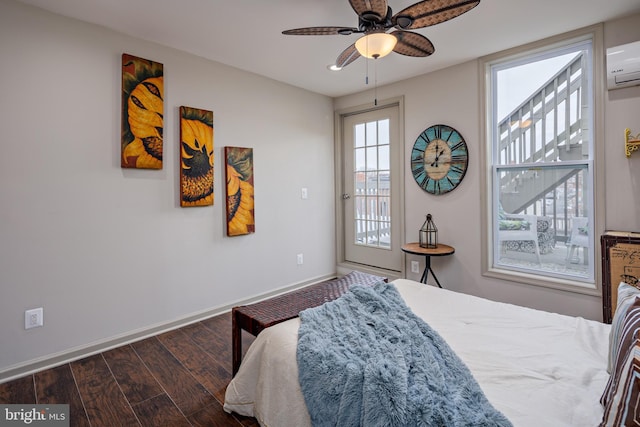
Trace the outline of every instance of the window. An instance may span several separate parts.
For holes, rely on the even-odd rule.
[[[590,33],[547,45],[541,43],[532,48],[488,58],[482,62],[485,79],[486,188],[488,193],[484,199],[487,215],[485,274],[537,284],[592,292],[596,290],[596,230],[601,231],[596,222],[595,178],[594,165],[596,156],[594,82],[594,33]]]

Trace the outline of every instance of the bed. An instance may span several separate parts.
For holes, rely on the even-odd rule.
[[[611,385],[610,343],[611,325],[497,302],[430,286],[406,279],[397,279],[391,283],[413,313],[422,319],[438,333],[468,368],[491,404],[516,427],[533,426],[597,426],[603,418],[604,407],[601,400],[605,388],[611,389],[612,397],[616,392],[616,384]],[[300,317],[267,328],[261,332],[248,350],[237,374],[227,387],[224,406],[225,411],[255,417],[262,426],[282,427],[291,426],[311,426],[311,420],[301,389],[296,355]],[[611,401],[620,404],[622,397],[607,399],[611,410]]]

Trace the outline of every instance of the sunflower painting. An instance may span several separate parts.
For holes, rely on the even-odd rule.
[[[163,64],[143,59],[127,54],[122,54],[122,131],[121,142],[122,146],[121,167],[128,168],[162,169],[163,149],[163,121],[164,111]]]
[[[214,160],[213,145],[214,141],[213,118],[213,112],[189,107],[180,106],[180,157],[181,161],[180,170],[180,187],[181,207],[213,205],[214,189],[214,181],[213,177],[214,167]]]
[[[253,151],[251,148],[229,147],[225,147],[226,169],[227,222],[227,232],[228,236],[234,236],[243,235],[255,232],[254,205],[253,166]]]

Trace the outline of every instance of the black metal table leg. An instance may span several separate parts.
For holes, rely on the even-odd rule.
[[[425,262],[426,266],[420,281],[422,282],[420,283],[428,284],[428,277],[429,271],[437,283],[438,287],[442,288],[442,287],[439,281],[434,272],[431,268],[431,258],[429,255],[425,255]]]
[[[439,288],[443,288],[431,267],[431,256],[446,256],[455,253],[455,249],[451,246],[439,243],[434,247],[423,247],[417,242],[403,244],[401,248],[403,252],[415,255],[421,255],[425,257],[425,268],[421,277],[420,282],[424,284],[428,284],[428,276],[430,271]]]
[[[425,258],[426,265],[421,278],[420,282],[426,284],[427,284],[428,280],[428,273],[430,269],[430,256],[426,255]]]

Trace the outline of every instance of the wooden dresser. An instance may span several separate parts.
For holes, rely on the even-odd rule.
[[[603,298],[603,321],[611,324],[617,302],[617,289],[620,282],[623,281],[634,286],[640,287],[640,233],[633,232],[607,231],[601,237],[602,270],[603,282],[602,286]]]

